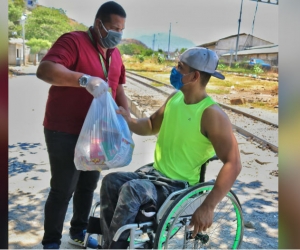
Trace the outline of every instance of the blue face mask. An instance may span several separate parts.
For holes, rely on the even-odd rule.
[[[113,48],[117,46],[120,42],[122,38],[122,32],[118,32],[111,30],[107,30],[103,24],[101,20],[100,21],[104,30],[108,33],[106,37],[102,37],[101,33],[100,32],[98,28],[98,30],[99,34],[101,38],[100,37],[100,42],[103,46],[105,48]]]
[[[179,72],[174,66],[172,70],[171,69],[170,79],[171,85],[178,90],[179,90],[186,84],[183,84],[182,79],[184,76],[189,74],[193,72],[191,72],[189,73],[184,75]]]

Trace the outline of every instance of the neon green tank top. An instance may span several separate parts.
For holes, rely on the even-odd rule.
[[[211,143],[201,132],[201,120],[204,110],[208,107],[216,103],[211,97],[207,97],[197,104],[190,104],[188,105],[184,103],[184,94],[179,90],[168,102],[165,107],[164,116],[158,137],[154,154],[154,168],[156,169],[168,177],[177,180],[189,181],[190,186],[199,183],[201,166],[210,158],[216,154]]]

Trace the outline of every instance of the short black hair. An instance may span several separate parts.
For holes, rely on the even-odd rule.
[[[126,13],[122,6],[117,3],[113,1],[109,1],[101,5],[96,15],[95,19],[99,19],[103,22],[110,22],[110,16],[111,14],[115,14],[124,18],[126,18]]]
[[[201,84],[204,86],[206,86],[209,81],[211,77],[211,74],[208,73],[203,71],[199,71],[200,73]]]
[[[208,73],[203,71],[200,71],[191,67],[188,68],[190,68],[189,72],[198,71],[200,74],[200,79],[201,85],[206,86],[209,81],[211,77],[211,74]]]

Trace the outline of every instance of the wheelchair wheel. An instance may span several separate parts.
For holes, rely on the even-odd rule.
[[[192,230],[188,228],[192,215],[194,212],[202,203],[214,186],[214,182],[207,182],[195,186],[178,196],[166,211],[159,224],[156,233],[154,243],[154,249],[235,249],[239,248],[242,241],[244,225],[242,211],[239,201],[235,194],[231,191],[227,193],[227,194],[215,208],[213,222],[212,226],[205,232],[199,233],[195,238],[191,238]]]

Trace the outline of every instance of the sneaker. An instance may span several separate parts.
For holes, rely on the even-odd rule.
[[[56,243],[47,243],[43,245],[43,249],[59,249],[60,247],[60,245]]]
[[[87,230],[83,230],[82,232],[75,235],[70,236],[69,241],[67,241],[71,244],[83,247],[86,231]],[[97,249],[98,245],[98,241],[95,239],[91,237],[89,237],[87,246],[88,248]]]

